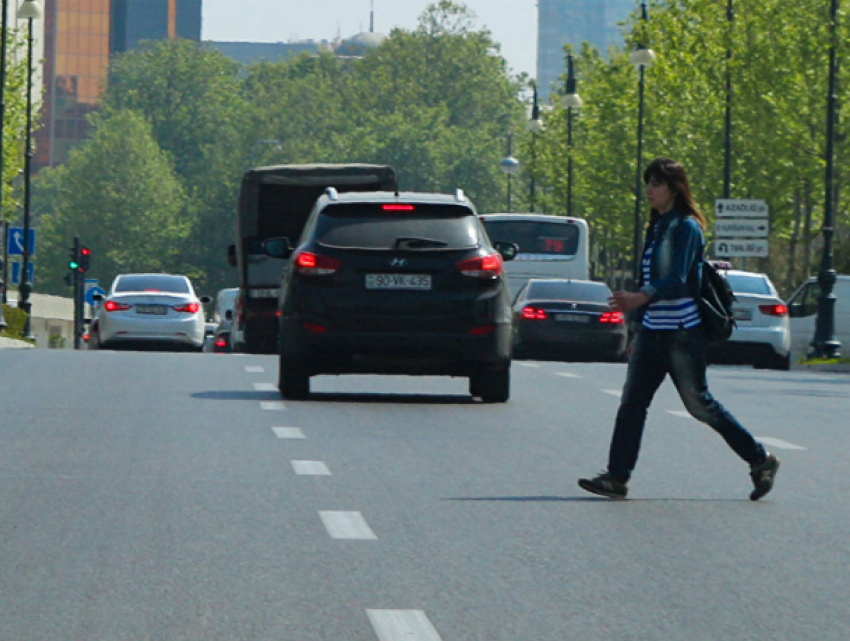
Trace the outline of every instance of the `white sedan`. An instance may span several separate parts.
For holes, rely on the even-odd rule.
[[[182,275],[150,273],[117,275],[106,296],[96,296],[95,300],[99,303],[93,326],[94,330],[90,342],[97,349],[106,349],[121,345],[173,346],[196,351],[202,351],[205,338],[205,322],[203,305],[211,302],[211,297],[197,297],[189,279]]]

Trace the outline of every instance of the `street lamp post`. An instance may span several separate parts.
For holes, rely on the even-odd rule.
[[[527,124],[527,128],[531,133],[532,137],[531,154],[531,165],[530,188],[529,196],[530,198],[530,212],[535,212],[535,175],[537,167],[536,160],[536,143],[537,135],[543,128],[543,122],[540,117],[540,110],[536,83],[533,87],[533,100],[531,118]]]
[[[6,244],[8,237],[7,226],[2,212],[3,198],[2,178],[4,165],[3,160],[4,135],[5,123],[5,95],[6,73],[6,50],[8,26],[8,0],[2,0],[2,28],[0,28],[0,228],[2,232],[3,254],[0,258],[0,329],[5,329],[7,324],[3,314],[3,305],[6,301],[6,285],[5,281],[7,252]]]
[[[519,161],[512,156],[512,142],[513,132],[509,130],[507,141],[507,154],[500,162],[500,168],[507,178],[507,211],[509,214],[512,210],[512,202],[511,177],[519,171],[520,165]]]
[[[26,130],[24,176],[23,246],[22,251],[21,278],[18,307],[26,313],[26,317],[23,333],[24,337],[30,340],[34,338],[32,333],[31,320],[31,304],[29,300],[32,288],[29,278],[30,248],[29,238],[30,234],[31,184],[32,138],[32,87],[33,65],[33,20],[41,17],[41,12],[36,0],[24,0],[18,12],[18,20],[27,20],[28,27],[27,38],[27,79],[26,102]]]
[[[640,245],[641,241],[640,218],[642,171],[643,119],[644,105],[645,81],[645,68],[655,60],[655,53],[642,44],[638,44],[630,56],[630,62],[638,68],[639,74],[639,90],[637,136],[637,150],[634,210],[633,265],[633,276],[635,285],[639,282],[640,266]],[[647,21],[647,11],[646,2],[641,2],[642,20]]]
[[[727,7],[727,17],[728,25],[725,74],[725,119],[724,152],[723,195],[724,200],[731,198],[731,140],[732,118],[732,95],[731,66],[734,18],[733,5],[733,0],[728,0]]]
[[[814,337],[811,344],[813,357],[832,358],[839,356],[841,344],[834,335],[835,296],[833,292],[834,285],[837,279],[833,264],[834,207],[833,198],[834,158],[834,146],[837,98],[836,93],[837,64],[836,51],[838,0],[830,0],[830,34],[826,142],[825,204],[824,210],[822,258],[818,278],[820,292]]]
[[[567,213],[568,217],[572,217],[573,164],[572,154],[573,144],[572,134],[573,114],[573,108],[582,108],[583,102],[576,90],[576,82],[572,55],[568,55],[568,74],[566,82],[566,91],[562,101],[563,106],[567,109],[567,131],[568,159]]]

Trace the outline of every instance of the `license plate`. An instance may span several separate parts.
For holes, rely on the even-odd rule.
[[[752,318],[752,311],[749,309],[737,309],[733,311],[733,315],[736,320],[745,321],[750,321]]]
[[[431,290],[432,287],[431,276],[427,274],[367,274],[365,278],[365,283],[366,289],[373,290]]]
[[[142,314],[165,315],[167,312],[167,307],[162,305],[136,305],[136,311],[138,314]]]
[[[575,323],[586,324],[590,322],[590,316],[585,315],[581,314],[555,314],[555,320],[561,322],[568,322]]]

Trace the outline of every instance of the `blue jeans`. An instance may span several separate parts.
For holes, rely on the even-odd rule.
[[[702,327],[698,326],[694,328],[665,331],[639,330],[628,365],[626,382],[622,394],[609,453],[608,471],[616,480],[625,481],[629,479],[637,460],[648,409],[657,390],[665,378],[669,374],[688,412],[696,419],[711,426],[743,460],[752,465],[758,465],[766,459],[765,448],[709,393],[706,377],[706,341]]]

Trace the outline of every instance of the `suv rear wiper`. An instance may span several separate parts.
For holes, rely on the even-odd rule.
[[[435,239],[423,238],[414,238],[400,238],[396,239],[395,246],[396,249],[412,249],[435,248],[439,248],[448,246],[447,242]]]

